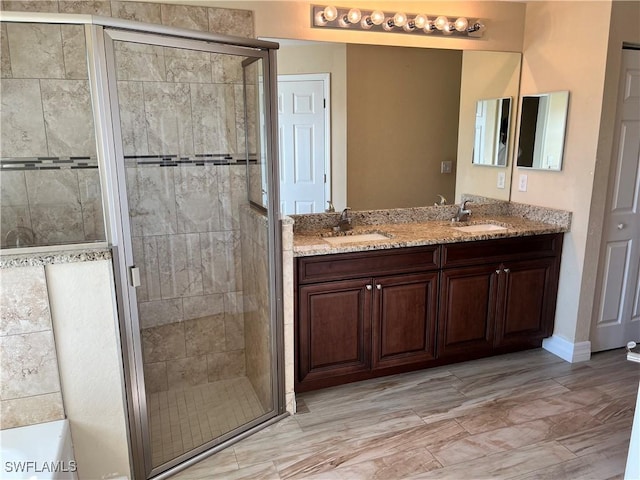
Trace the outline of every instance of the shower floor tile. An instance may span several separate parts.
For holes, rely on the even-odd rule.
[[[153,465],[157,466],[178,456],[210,440],[226,433],[256,418],[265,412],[248,378],[240,377],[195,386],[184,389],[153,393],[148,396],[149,423]]]

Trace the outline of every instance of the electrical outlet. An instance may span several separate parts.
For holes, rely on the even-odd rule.
[[[452,161],[442,161],[441,164],[441,173],[444,174],[448,174],[452,173]]]
[[[519,179],[519,191],[523,192],[527,192],[528,176],[525,174],[520,174]]]
[[[505,181],[506,177],[505,172],[498,172],[497,179],[497,188],[502,189],[506,188],[505,187]]]

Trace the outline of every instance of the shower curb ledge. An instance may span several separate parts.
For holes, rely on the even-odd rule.
[[[25,253],[12,255],[3,253],[0,257],[0,269],[23,267],[41,266],[45,265],[71,263],[108,260],[112,260],[112,253],[109,247],[101,247],[103,248],[83,249],[79,250],[75,249],[44,252]]]

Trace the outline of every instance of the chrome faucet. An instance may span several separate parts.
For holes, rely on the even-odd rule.
[[[351,230],[353,227],[352,223],[352,219],[349,215],[350,207],[346,207],[342,212],[339,219],[338,226],[339,230],[344,232],[345,231]]]
[[[467,203],[471,202],[469,200],[465,200],[458,208],[458,210],[454,217],[453,216],[452,221],[457,222],[463,222],[468,221],[468,220],[472,213],[470,209],[467,208]]]

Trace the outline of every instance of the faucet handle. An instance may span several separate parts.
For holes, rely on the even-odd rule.
[[[324,211],[327,213],[333,213],[335,212],[335,208],[331,200],[328,200],[327,203],[329,204],[327,209]]]

